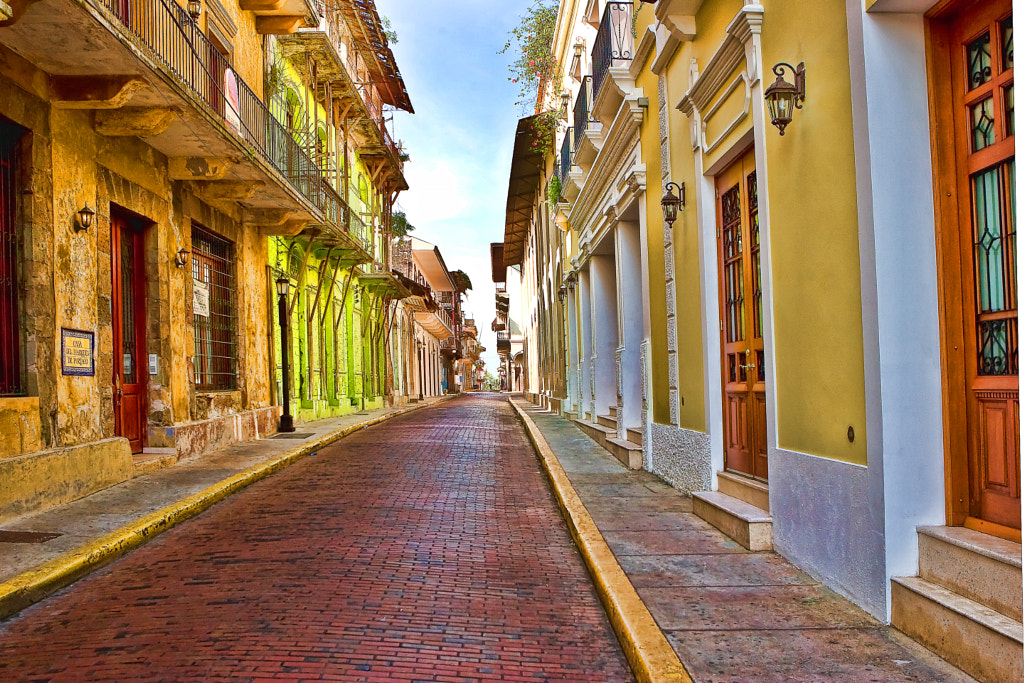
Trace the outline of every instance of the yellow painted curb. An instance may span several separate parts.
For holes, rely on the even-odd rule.
[[[457,395],[447,395],[430,403],[407,407],[346,426],[284,453],[271,460],[251,467],[186,498],[147,515],[78,548],[55,558],[0,584],[0,619],[5,619],[156,537],[161,533],[202,512],[232,494],[266,477],[352,433],[409,412],[438,404]]]
[[[510,397],[510,402],[522,421],[552,484],[556,498],[604,605],[613,628],[637,680],[643,683],[693,683],[688,673],[619,564],[576,492],[545,438],[530,416]]]

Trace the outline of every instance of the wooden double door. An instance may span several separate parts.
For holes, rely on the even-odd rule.
[[[145,446],[146,426],[146,401],[148,370],[146,363],[145,306],[145,274],[143,245],[144,221],[112,210],[111,221],[112,323],[113,351],[113,403],[116,435],[127,438],[133,453],[141,452]]]
[[[937,186],[946,191],[939,193],[939,241],[945,328],[946,369],[951,521],[1014,536],[1021,528],[1018,349],[1013,91],[1013,32],[1010,0],[983,1],[955,4],[951,11],[929,23],[934,68],[933,79],[936,137]]]
[[[717,233],[719,264],[719,286],[723,389],[723,411],[726,469],[762,479],[768,478],[765,366],[757,191],[754,153],[752,148],[716,178]]]

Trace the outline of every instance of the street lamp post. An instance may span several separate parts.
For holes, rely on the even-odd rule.
[[[290,373],[288,361],[288,310],[287,299],[290,284],[287,276],[276,279],[276,287],[279,298],[278,303],[279,323],[281,331],[282,365],[282,404],[283,410],[279,424],[279,432],[295,432],[289,403],[290,395]]]

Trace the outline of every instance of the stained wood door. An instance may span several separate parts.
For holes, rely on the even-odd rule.
[[[963,316],[963,357],[968,429],[966,446],[969,483],[969,515],[983,521],[1021,529],[1019,414],[1019,382],[1016,268],[1012,26],[1009,1],[973,3],[952,22],[950,42],[956,153],[956,184],[959,195],[959,253],[947,255],[959,259],[960,287]]]
[[[723,390],[723,415],[727,469],[765,479],[768,475],[765,381],[761,275],[759,255],[760,248],[757,206],[757,180],[752,149],[716,178],[719,264]]]
[[[145,276],[143,246],[143,225],[139,220],[112,213],[111,224],[113,362],[113,384],[115,433],[128,439],[133,453],[141,452],[145,445],[147,368],[142,365],[145,361]]]

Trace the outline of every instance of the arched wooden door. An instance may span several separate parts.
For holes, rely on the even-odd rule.
[[[757,179],[754,164],[754,153],[751,149],[716,178],[717,232],[718,237],[723,389],[723,411],[726,469],[764,479],[768,477],[764,347],[757,195]]]
[[[967,2],[930,24],[933,54],[937,62],[932,84],[941,94],[934,95],[940,255],[947,358],[947,396],[952,522],[980,528],[1019,530],[1021,526],[1018,351],[1013,92],[1013,44],[1010,0]]]

